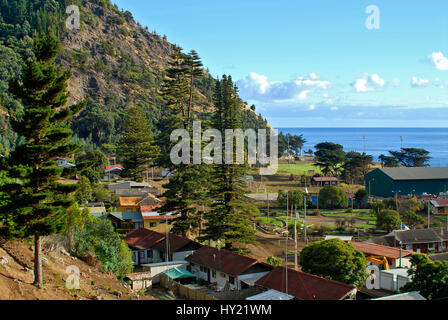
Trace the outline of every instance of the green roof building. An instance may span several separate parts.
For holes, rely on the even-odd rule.
[[[446,192],[448,188],[448,167],[396,167],[391,168],[379,168],[367,173],[365,177],[366,189],[371,195],[386,198],[392,197],[396,194],[403,195],[409,195],[414,194],[418,195],[427,194],[431,194],[438,195],[442,192]]]

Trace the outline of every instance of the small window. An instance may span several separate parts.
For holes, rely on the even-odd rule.
[[[147,250],[147,258],[151,258],[152,256],[152,250]]]
[[[151,223],[150,224],[151,229],[152,228],[157,226],[157,223],[153,223],[155,222]]]
[[[231,284],[235,284],[235,278],[230,276],[229,276],[229,283]]]

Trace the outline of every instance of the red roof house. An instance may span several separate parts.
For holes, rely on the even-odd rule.
[[[357,289],[350,285],[309,274],[282,267],[278,267],[273,270],[255,282],[255,285],[268,289],[272,289],[278,291],[286,293],[286,288],[289,295],[293,295],[296,299],[303,300],[343,300],[351,298],[355,296]],[[286,278],[287,280],[287,287],[286,284]]]

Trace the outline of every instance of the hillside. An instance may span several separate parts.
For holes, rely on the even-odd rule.
[[[55,241],[47,241],[44,247],[44,278],[45,284],[44,289],[40,290],[32,284],[33,280],[33,248],[31,244],[24,241],[7,241],[0,238],[0,300],[95,300],[128,300],[132,299],[147,300],[155,300],[151,295],[140,296],[132,292],[129,287],[118,281],[116,276],[101,272],[98,266],[90,266],[77,258],[69,256]],[[65,272],[68,266],[77,266],[80,271],[80,290],[68,290],[65,285],[67,278],[71,275]]]
[[[70,103],[88,99],[88,105],[73,122],[72,126],[77,136],[99,146],[116,143],[121,131],[123,116],[128,107],[138,104],[142,106],[148,119],[156,132],[163,107],[160,91],[170,56],[175,46],[168,41],[166,36],[162,36],[135,21],[131,13],[121,11],[108,0],[73,1],[59,0],[18,0],[16,4],[0,0],[0,71],[0,107],[12,114],[20,112],[21,106],[8,95],[7,90],[9,79],[19,73],[23,63],[21,54],[30,54],[33,32],[40,34],[47,32],[49,26],[56,28],[63,47],[58,63],[65,69],[71,68],[72,76],[69,81]],[[212,99],[215,81],[205,68],[201,79],[195,81],[197,102],[194,110],[199,118],[209,118],[212,110]],[[78,5],[81,12],[80,30],[68,30],[65,25],[65,7],[71,4]],[[265,128],[268,124],[242,101],[244,128]]]

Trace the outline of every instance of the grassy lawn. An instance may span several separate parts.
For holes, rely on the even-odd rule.
[[[355,228],[362,229],[366,229],[375,228],[375,221],[371,221],[372,224],[368,224],[354,225]]]
[[[358,216],[357,219],[363,220],[376,221],[376,216],[372,215],[364,215],[362,216]]]
[[[264,223],[274,225],[280,227],[282,227],[282,223],[273,218],[269,217],[260,217],[259,219]]]
[[[313,170],[316,174],[321,172],[319,167],[313,165],[315,164],[311,162],[298,162],[300,163],[290,164],[279,164],[278,167],[277,175],[292,175],[290,174],[297,175],[309,175],[307,171]]]
[[[327,213],[322,215],[325,215],[323,216],[330,217],[346,217],[355,216],[358,214],[354,213]]]

